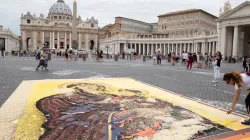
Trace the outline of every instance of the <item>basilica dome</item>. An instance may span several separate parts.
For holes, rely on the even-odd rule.
[[[66,3],[62,0],[58,0],[56,4],[55,2],[54,6],[53,4],[49,11],[49,15],[57,14],[61,14],[68,15],[72,16],[72,12],[69,6],[65,4]]]

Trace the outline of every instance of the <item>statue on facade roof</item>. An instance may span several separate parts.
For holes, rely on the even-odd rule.
[[[224,3],[224,12],[227,12],[231,10],[232,9],[231,5],[229,1],[228,1]]]
[[[223,14],[223,10],[221,6],[220,8],[219,15],[222,15]]]

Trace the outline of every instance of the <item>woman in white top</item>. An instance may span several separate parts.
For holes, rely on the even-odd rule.
[[[245,120],[245,121],[241,123],[245,125],[250,125],[250,93],[250,73],[245,73],[231,72],[233,73],[228,73],[224,75],[223,79],[227,84],[235,87],[235,93],[233,101],[231,107],[227,112],[229,114],[231,114],[234,109],[237,102],[240,96],[241,91],[243,87],[248,89],[247,92],[248,95],[247,96],[245,100],[245,104],[246,104],[247,111],[249,118]]]

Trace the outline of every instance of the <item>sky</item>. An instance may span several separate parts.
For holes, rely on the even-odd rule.
[[[224,7],[224,3],[228,0],[77,0],[78,4],[78,14],[85,20],[92,17],[97,18],[99,22],[99,28],[111,23],[114,23],[115,17],[120,16],[134,19],[150,23],[158,22],[157,16],[165,13],[177,11],[181,10],[194,9],[202,9],[218,17],[220,7]],[[47,16],[50,8],[58,0],[0,0],[0,25],[3,25],[6,29],[8,28],[14,32],[15,34],[20,35],[20,26],[19,28],[21,13],[26,14],[28,11],[32,14],[36,14],[38,17],[41,13]],[[244,2],[246,0],[229,0],[233,8]],[[73,13],[73,0],[64,0],[67,5],[71,8]]]

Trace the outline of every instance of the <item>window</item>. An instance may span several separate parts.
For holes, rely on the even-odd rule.
[[[27,19],[27,23],[30,24],[30,19]]]
[[[59,15],[59,19],[62,19],[61,15],[60,17]]]
[[[54,19],[57,19],[57,16],[54,16]]]
[[[95,24],[91,23],[91,27],[94,27],[94,25]]]
[[[55,22],[55,25],[57,25],[57,22]]]

